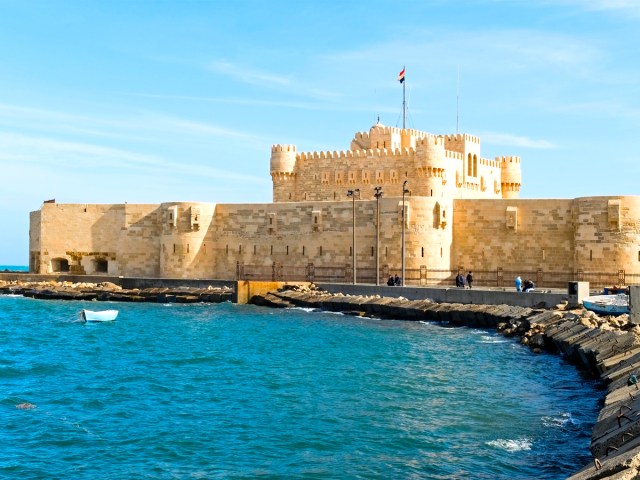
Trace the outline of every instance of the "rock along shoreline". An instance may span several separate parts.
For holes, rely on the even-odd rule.
[[[322,291],[312,287],[288,286],[280,290],[253,296],[250,302],[256,305],[275,308],[304,307],[362,316],[403,320],[425,320],[470,327],[491,328],[528,346],[538,353],[547,352],[561,355],[569,362],[587,371],[606,386],[606,396],[592,433],[591,448],[594,461],[571,476],[569,480],[624,480],[640,478],[640,383],[628,384],[635,374],[640,380],[640,327],[630,323],[627,315],[616,317],[601,317],[581,306],[573,308],[565,302],[550,308],[534,308],[503,305],[455,304],[437,303],[430,300],[412,300],[390,297],[347,295]]]
[[[166,303],[219,303],[232,300],[233,290],[227,287],[218,287],[196,288],[190,287],[127,289],[110,282],[101,282],[97,283],[79,282],[74,283],[65,281],[60,282],[52,281],[26,282],[18,280],[8,281],[0,281],[0,295],[20,295],[37,299],[54,300],[139,302]]]

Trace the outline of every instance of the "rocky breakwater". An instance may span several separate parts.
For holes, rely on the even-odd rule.
[[[0,295],[20,295],[38,299],[61,300],[108,301],[132,302],[181,303],[218,303],[232,300],[233,291],[227,287],[219,288],[210,287],[204,288],[195,288],[187,287],[165,288],[125,289],[111,282],[91,283],[80,282],[80,283],[50,281],[46,282],[23,282],[18,280],[8,282],[0,280]]]
[[[640,326],[631,324],[627,315],[615,317],[601,317],[579,306],[574,308],[565,303],[549,308],[529,308],[500,305],[447,304],[430,301],[376,296],[354,296],[327,293],[312,287],[287,287],[279,291],[253,297],[251,303],[275,308],[300,307],[342,312],[354,315],[393,319],[436,321],[454,325],[488,328],[493,328],[540,353],[545,352],[560,354],[570,362],[601,380],[607,391],[602,408],[592,433],[591,450],[594,461],[572,476],[569,480],[593,480],[600,479],[621,480],[640,478],[640,382],[640,365]]]

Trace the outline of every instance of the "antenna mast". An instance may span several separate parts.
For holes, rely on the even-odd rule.
[[[458,67],[457,84],[456,105],[456,134],[458,134],[459,118],[459,94],[460,78],[460,74],[459,65]]]

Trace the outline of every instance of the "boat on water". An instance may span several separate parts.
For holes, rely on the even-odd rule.
[[[582,302],[585,308],[598,314],[605,315],[619,315],[629,313],[629,296],[625,294],[617,294],[615,295],[597,295],[584,298]]]
[[[83,321],[88,322],[103,322],[112,321],[116,319],[118,315],[118,310],[113,310],[93,311],[84,309],[80,312],[80,316]]]

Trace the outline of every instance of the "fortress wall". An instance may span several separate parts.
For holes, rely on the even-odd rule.
[[[33,273],[44,273],[40,271],[41,261],[41,237],[42,233],[41,220],[41,210],[30,212],[29,243],[29,271]]]
[[[214,237],[211,228],[211,224],[216,204],[189,202],[172,202],[161,204],[158,217],[161,234],[158,247],[160,260],[160,276],[164,278],[212,278],[215,261]]]
[[[572,200],[454,200],[453,250],[452,265],[462,266],[466,269],[491,270],[501,267],[506,270],[535,271],[540,268],[546,271],[573,271],[574,239]]]
[[[150,205],[124,204],[124,211],[125,219],[124,226],[121,230],[118,241],[118,252],[117,263],[122,275],[133,277],[150,277],[155,278],[160,276],[160,265],[158,254],[160,244],[161,222],[161,212],[158,205]],[[110,228],[106,224],[104,228]]]
[[[30,245],[32,272],[49,273],[59,259],[68,260],[71,273],[96,273],[96,260],[107,261],[110,275],[176,278],[235,278],[237,261],[244,265],[261,265],[268,271],[274,262],[296,268],[296,275],[304,277],[306,264],[313,263],[316,268],[329,267],[351,271],[352,221],[353,202],[344,198],[337,202],[312,202],[265,204],[222,205],[187,203],[170,203],[159,205],[107,205],[45,204],[40,211],[31,213]],[[424,266],[431,270],[447,270],[461,265],[466,269],[532,271],[539,269],[546,271],[640,271],[640,197],[591,197],[572,200],[456,200],[406,195],[407,220],[405,226],[406,269],[417,270]],[[380,201],[380,268],[399,273],[401,266],[402,198],[385,195]],[[369,282],[375,270],[376,200],[355,200],[357,267],[359,280],[368,275]],[[175,222],[170,220],[169,212],[176,213]],[[200,214],[194,225],[194,212]]]
[[[350,271],[352,260],[350,253],[352,242],[352,202],[310,202],[293,204],[233,205],[217,205],[212,227],[216,252],[216,277],[227,278],[236,270],[236,261],[250,266],[259,264],[269,268],[274,262],[286,265],[298,265],[302,273],[308,263],[313,263],[316,268],[343,266]],[[448,268],[451,243],[451,227],[449,223],[434,230],[436,200],[432,198],[412,197],[406,204],[409,212],[405,235],[407,269],[429,264],[436,268]],[[385,265],[398,272],[401,265],[401,198],[383,198],[380,202],[380,269]],[[369,269],[370,274],[375,271],[376,219],[376,200],[355,200],[357,269]],[[427,257],[437,250],[437,259],[430,261]],[[445,214],[450,215],[450,206],[444,206]]]
[[[609,271],[624,270],[628,272],[640,272],[640,197],[634,196],[611,196],[607,197],[586,197],[574,199],[574,221],[576,226],[575,245],[575,259],[576,269],[586,271]]]
[[[40,210],[39,220],[41,231],[39,246],[36,238],[32,237],[31,251],[41,251],[39,265],[34,270],[40,273],[52,273],[61,259],[66,260],[72,273],[107,273],[111,275],[122,275],[124,270],[131,274],[129,270],[134,264],[137,274],[150,275],[155,271],[144,266],[156,263],[157,253],[154,249],[157,244],[158,232],[147,228],[143,235],[136,225],[144,217],[152,213],[158,206],[150,205],[111,205],[69,204],[45,203]],[[108,272],[97,272],[96,260],[104,261],[108,267]],[[31,230],[38,230],[38,215],[32,215]],[[152,226],[158,223],[152,218],[147,225]],[[134,227],[132,231],[128,231],[130,225]]]

